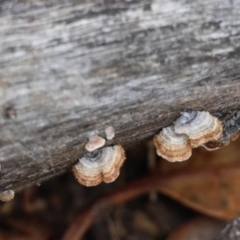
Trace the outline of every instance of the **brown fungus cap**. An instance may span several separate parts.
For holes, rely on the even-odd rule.
[[[7,202],[13,199],[15,195],[14,191],[12,190],[8,190],[0,192],[0,200],[4,202]]]
[[[168,126],[170,127],[163,128],[161,132],[157,135],[156,134],[153,140],[153,141],[157,151],[157,154],[167,160],[171,162],[182,161],[186,160],[191,156],[192,150],[188,137],[184,134],[175,134],[173,126]]]
[[[215,141],[219,139],[221,137],[223,129],[222,124],[216,117],[212,116],[209,112],[203,111],[191,111],[187,112],[183,112],[182,114],[177,120],[174,125],[174,131],[178,134],[186,134],[189,138],[191,142],[192,147],[197,147],[210,141]]]
[[[108,183],[112,182],[118,177],[120,169],[125,160],[125,154],[124,150],[121,145],[113,145],[115,146],[106,147],[87,154],[84,157],[80,158],[77,164],[73,166],[73,172],[78,182],[86,186],[95,186],[101,183],[102,181]]]

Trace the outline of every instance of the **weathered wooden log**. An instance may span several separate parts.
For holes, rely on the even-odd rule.
[[[104,128],[110,125],[115,128],[116,137],[106,144],[119,143],[125,147],[138,141],[151,137],[162,128],[170,124],[179,116],[180,112],[187,109],[206,110],[220,117],[240,108],[240,70],[239,66],[240,48],[240,1],[216,0],[151,0],[129,1],[116,0],[100,1],[63,0],[59,1],[47,0],[41,1],[31,0],[19,1],[9,0],[0,2],[0,107],[1,111],[0,122],[0,190],[8,189],[19,190],[25,187],[45,180],[64,172],[84,154],[84,146],[87,141],[87,132],[97,130],[104,137]]]

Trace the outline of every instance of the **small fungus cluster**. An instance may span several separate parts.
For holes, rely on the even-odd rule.
[[[78,163],[73,166],[73,172],[77,180],[82,184],[86,186],[95,186],[99,184],[103,181],[103,182],[108,183],[113,182],[119,175],[119,170],[123,163],[125,159],[125,155],[124,150],[121,145],[115,145],[108,147],[102,148],[90,153],[85,154],[82,158],[80,158]]]
[[[171,162],[188,160],[192,153],[192,148],[195,148],[199,146],[205,146],[206,143],[210,141],[216,141],[221,137],[223,129],[222,124],[216,117],[212,116],[209,112],[203,111],[189,111],[187,112],[183,112],[179,118],[175,121],[173,125],[162,129],[158,135],[155,135],[153,142],[156,147],[158,155],[162,157]]]
[[[7,202],[13,199],[15,194],[16,193],[12,190],[4,190],[6,191],[1,191],[0,194],[0,200],[4,202]]]
[[[101,183],[102,181],[108,183],[113,182],[119,175],[120,169],[125,160],[125,154],[124,150],[121,145],[116,145],[102,148],[105,144],[106,140],[102,137],[98,136],[96,132],[89,134],[89,142],[85,146],[87,153],[81,158],[80,158],[78,163],[73,166],[73,172],[78,182],[86,186],[95,186]],[[113,127],[109,127],[105,129],[107,141],[113,139],[114,135],[114,131]]]

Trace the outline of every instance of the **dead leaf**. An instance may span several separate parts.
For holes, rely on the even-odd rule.
[[[168,240],[213,240],[225,226],[226,222],[213,219],[205,217],[200,217],[192,220],[186,223],[185,223],[175,230],[167,239]]]
[[[240,177],[239,179],[240,171],[240,164],[231,166],[219,168],[213,168],[205,170],[190,172],[183,172],[169,176],[168,176],[159,183],[158,190],[163,193],[175,199],[189,207],[194,209],[207,215],[221,219],[229,220],[240,215]]]
[[[12,227],[16,230],[20,232],[19,234],[16,234],[12,236],[10,235],[9,239],[18,239],[21,240],[21,239],[30,240],[46,240],[50,238],[51,234],[50,230],[45,227],[40,223],[37,222],[33,220],[25,219],[8,219],[7,221],[10,226]],[[5,238],[6,239],[8,239],[9,238]]]
[[[153,175],[131,183],[107,195],[102,197],[98,200],[83,213],[79,215],[66,232],[63,238],[65,240],[69,239],[76,240],[80,239],[95,219],[99,216],[108,208],[113,206],[120,205],[143,194],[153,191],[157,191],[170,197],[195,210],[210,216],[225,220],[229,220],[240,215],[240,168],[240,164],[230,166],[216,167],[192,171],[179,171],[175,173],[163,175]]]

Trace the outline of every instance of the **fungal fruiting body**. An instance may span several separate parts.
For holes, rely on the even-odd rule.
[[[105,128],[105,131],[107,140],[112,140],[113,139],[115,135],[114,128],[112,126],[108,126],[110,127]]]
[[[179,161],[183,161],[188,159],[191,155],[192,150],[191,147],[190,142],[188,138],[185,134],[176,134],[174,131],[174,127],[172,126],[168,126],[170,127],[163,128],[161,132],[157,135],[156,134],[153,140],[155,146],[157,150],[157,154],[162,157],[172,162]]]
[[[95,151],[95,150],[104,146],[106,141],[105,139],[99,136],[98,136],[96,132],[93,132],[89,134],[89,140],[87,144],[85,145],[85,149],[89,152]]]
[[[79,159],[79,162],[73,166],[73,172],[78,182],[86,186],[95,186],[101,183],[102,181],[108,183],[113,182],[117,178],[119,174],[120,168],[125,160],[125,154],[124,150],[121,145],[115,145],[108,147],[102,148],[90,153],[87,153],[86,155]]]
[[[221,137],[223,130],[222,124],[217,118],[213,116],[209,113],[204,111],[189,111],[187,112],[183,112],[181,116],[176,120],[173,125],[162,129],[162,130],[159,134],[155,136],[153,140],[157,150],[157,154],[171,162],[187,160],[191,155],[192,149],[201,145],[204,145],[205,148],[213,150],[213,148],[218,148],[219,145],[214,143],[214,144],[208,146],[206,143],[210,141],[217,141]]]
[[[0,200],[4,202],[7,202],[13,199],[15,194],[13,190],[4,190],[6,191],[1,191],[0,194]]]
[[[174,125],[174,131],[178,134],[185,134],[189,137],[192,147],[197,147],[207,142],[211,141],[215,141],[219,139],[221,137],[223,129],[222,124],[216,117],[212,116],[209,112],[203,111],[190,111],[188,112],[184,112],[177,120]]]

